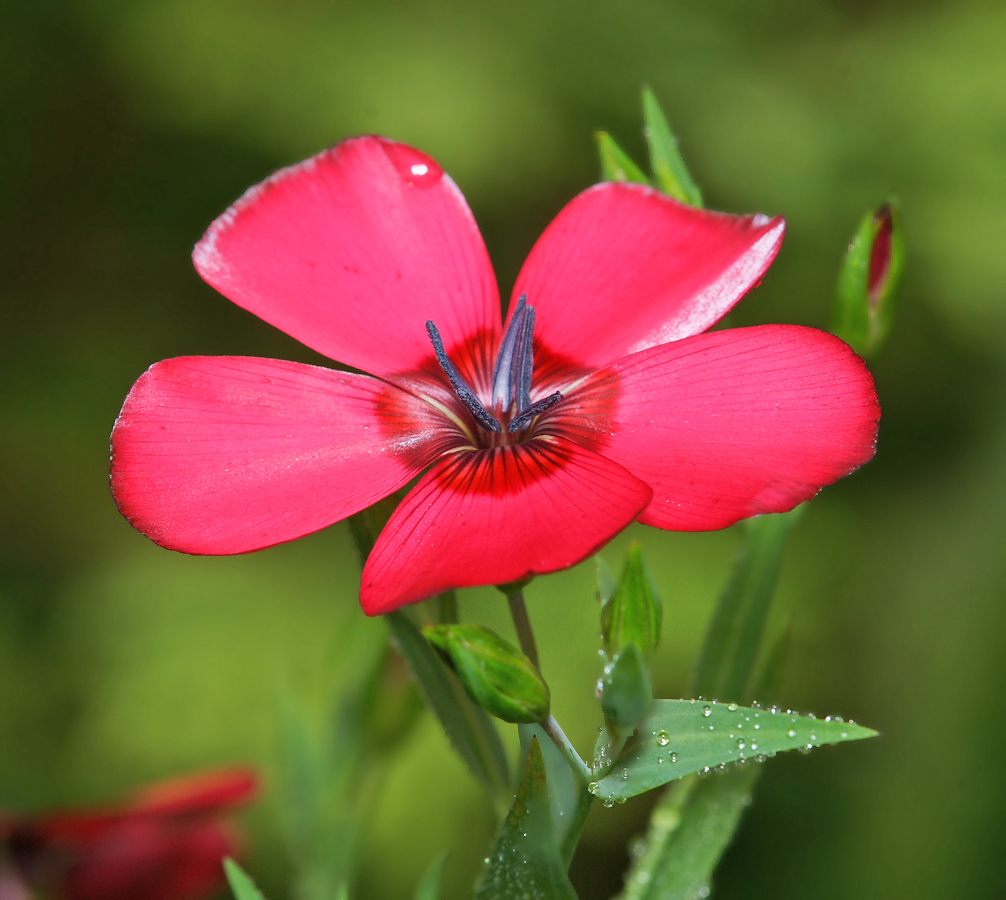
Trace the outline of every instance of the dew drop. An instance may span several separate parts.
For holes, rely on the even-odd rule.
[[[588,790],[592,793],[596,793],[598,786],[598,782],[590,782],[588,786]]]
[[[484,863],[488,865],[490,862],[490,857],[485,857],[484,859]]]
[[[666,730],[662,730],[656,735],[657,739],[657,743],[661,746],[667,746],[670,742],[670,735]]]
[[[728,704],[728,710],[731,711],[735,711],[739,708],[738,707],[737,703],[733,702],[732,702]]]
[[[760,725],[759,723],[755,723],[754,726],[753,726],[755,730],[760,730]]]
[[[672,752],[670,755],[670,762],[672,763],[676,763],[678,759],[676,752]]]
[[[614,804],[614,800],[610,798],[603,800],[603,806],[606,808],[612,808]]]
[[[790,739],[795,738],[797,734],[796,730],[792,728],[788,730],[787,734]]]
[[[744,750],[746,747],[746,742],[742,739],[738,739],[737,742],[737,746],[739,750]]]
[[[384,149],[392,163],[409,186],[417,188],[428,188],[437,184],[442,179],[443,171],[439,165],[431,158],[413,148],[391,141],[382,141]]]
[[[629,772],[628,769],[623,769],[622,776],[623,781],[628,780],[629,776]]]
[[[704,706],[703,709],[703,717],[707,717],[711,716],[712,712],[712,709],[708,706]]]
[[[663,764],[664,762],[664,757],[662,756],[658,756],[657,761],[658,764]]]
[[[751,744],[751,750],[754,751],[758,749],[758,745],[756,741],[752,741]]]

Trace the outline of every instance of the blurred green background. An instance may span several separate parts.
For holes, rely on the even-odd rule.
[[[603,127],[642,161],[640,85],[654,86],[710,207],[785,215],[789,236],[766,280],[730,318],[734,324],[781,321],[825,326],[841,253],[864,211],[894,192],[901,198],[909,259],[893,337],[874,369],[884,410],[878,455],[866,469],[821,494],[797,528],[785,563],[780,600],[794,617],[796,640],[782,698],[794,708],[851,716],[884,732],[882,739],[768,763],[755,803],[717,877],[717,897],[1004,897],[1006,694],[1004,504],[1006,497],[1006,11],[1000,3],[916,0],[507,3],[280,0],[33,0],[0,9],[0,805],[29,809],[105,799],[144,781],[230,760],[258,763],[274,781],[276,685],[289,684],[321,715],[323,684],[337,665],[346,629],[358,622],[358,568],[345,526],[246,558],[192,558],[157,549],[120,519],[107,490],[107,436],[127,389],[151,362],[178,354],[248,354],[317,361],[311,352],[225,301],[196,277],[188,253],[208,223],[251,183],[348,135],[374,131],[416,144],[439,160],[464,189],[488,242],[505,295],[533,239],[566,200],[599,177],[592,130]],[[461,897],[493,831],[484,797],[427,716],[394,768],[364,840],[358,898],[406,897],[432,856],[450,848],[449,893]],[[658,694],[680,696],[706,620],[739,538],[738,530],[685,536],[636,527],[603,554],[619,567],[629,535],[641,539],[665,597],[665,637],[655,665]],[[584,754],[596,736],[597,618],[590,566],[535,581],[527,595],[558,717]],[[618,889],[629,839],[645,825],[644,800],[594,812],[573,874],[583,900],[609,896]],[[274,899],[283,900],[289,872],[272,791],[249,813],[249,867]],[[462,593],[462,614],[508,631],[500,596],[489,590]]]

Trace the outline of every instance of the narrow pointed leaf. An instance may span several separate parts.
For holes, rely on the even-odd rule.
[[[259,890],[254,882],[232,858],[226,858],[223,862],[226,877],[236,900],[265,900],[264,896]]]
[[[471,700],[459,681],[404,612],[396,611],[385,617],[401,653],[409,663],[428,705],[440,721],[452,745],[467,764],[473,774],[493,796],[499,797],[507,792],[509,781],[505,754],[497,731],[490,717]]]
[[[790,530],[804,508],[798,507],[790,512],[760,516],[747,522],[747,535],[735,561],[729,580],[719,600],[707,633],[694,680],[695,695],[727,700],[734,699],[745,700],[759,652],[781,565],[782,556]]]
[[[597,586],[597,598],[599,603],[604,604],[608,602],[617,588],[618,583],[610,569],[600,556],[595,556],[595,570]]]
[[[782,710],[739,707],[735,704],[686,700],[656,700],[646,720],[640,727],[609,774],[591,787],[592,792],[604,799],[622,800],[637,795],[689,774],[710,771],[720,765],[761,759],[785,750],[804,749],[875,736],[876,731],[835,718],[819,719]]]
[[[475,894],[475,900],[510,900],[521,897],[532,897],[538,900],[576,900],[576,894],[569,881],[552,825],[544,761],[536,738],[534,738],[524,764],[524,769],[511,810],[505,818],[485,871]]]
[[[684,203],[698,207],[703,207],[701,192],[691,177],[680,154],[676,140],[664,115],[653,93],[648,87],[643,92],[644,132],[649,146],[651,166],[659,189]]]
[[[645,174],[617,144],[607,132],[599,131],[595,135],[597,141],[601,164],[603,181],[626,181],[650,185],[650,181]]]
[[[424,875],[417,888],[415,895],[415,900],[440,900],[440,887],[447,856],[444,854],[436,859]]]
[[[734,768],[715,777],[703,778],[693,775],[675,783],[652,812],[645,852],[628,877],[620,900],[689,900],[708,895],[708,888],[714,868],[731,840],[744,810],[751,802],[752,790],[760,770],[750,765],[745,768]]]
[[[557,841],[561,844],[572,821],[577,802],[576,783],[571,769],[565,758],[541,727],[537,725],[521,724],[518,728],[520,743],[521,757],[525,759],[530,751],[533,740],[537,740],[545,765],[551,813]]]

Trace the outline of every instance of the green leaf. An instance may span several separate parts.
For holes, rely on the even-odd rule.
[[[608,775],[591,785],[591,791],[606,800],[620,800],[632,797],[686,775],[699,772],[706,774],[719,766],[740,761],[743,765],[753,760],[760,761],[781,751],[814,747],[876,736],[876,731],[833,717],[819,719],[783,710],[740,707],[734,704],[688,700],[656,700],[645,722],[637,731]]]
[[[714,868],[731,840],[744,810],[750,804],[753,787],[759,773],[758,767],[750,766],[732,769],[715,777],[703,778],[693,775],[675,783],[652,812],[644,851],[628,877],[620,900],[689,900],[708,895],[708,887]]]
[[[493,796],[499,798],[509,794],[509,781],[505,754],[497,731],[488,715],[471,700],[461,684],[405,613],[399,610],[384,616],[400,651],[409,663],[428,705],[440,721],[451,743],[475,776]]]
[[[622,649],[617,658],[605,667],[601,705],[609,733],[614,737],[627,737],[646,716],[653,700],[652,689],[646,665],[639,647],[630,640]]]
[[[256,886],[254,882],[232,858],[224,858],[223,865],[227,879],[236,900],[265,900],[263,895]]]
[[[707,633],[694,680],[695,695],[725,699],[747,699],[781,565],[782,556],[790,530],[803,511],[801,506],[787,513],[764,515],[747,521],[747,536],[739,551],[728,582],[719,600]]]
[[[607,132],[600,131],[595,133],[601,162],[602,174],[602,181],[632,182],[650,185],[650,181],[645,174],[619,146]]]
[[[884,342],[893,322],[895,293],[904,267],[904,245],[896,201],[892,200],[877,209],[866,214],[850,245],[838,278],[831,330],[863,356],[873,356]]]
[[[538,900],[576,900],[576,895],[567,877],[552,824],[544,763],[538,741],[534,738],[525,761],[523,773],[510,811],[503,822],[493,851],[475,894],[475,900],[512,900],[519,897],[532,897]]]
[[[441,854],[433,863],[420,881],[415,894],[415,900],[439,900],[442,876],[448,854]]]
[[[662,603],[645,566],[640,543],[636,540],[630,544],[627,561],[620,581],[616,589],[601,606],[601,628],[606,652],[610,658],[616,657],[627,643],[633,641],[646,656],[656,647],[659,641],[662,619]]]
[[[536,666],[522,652],[485,626],[472,624],[425,625],[422,634],[450,660],[455,673],[469,695],[477,704],[502,720],[512,723],[533,723],[542,721],[548,716],[550,707],[549,690]]]
[[[520,742],[521,758],[526,758],[531,748],[532,740],[536,739],[543,757],[546,773],[551,812],[557,841],[561,844],[568,828],[573,820],[573,815],[577,802],[576,782],[569,764],[553,742],[539,725],[521,724],[518,728]]]
[[[652,91],[648,88],[643,89],[644,133],[649,146],[651,167],[659,189],[684,203],[701,208],[703,204],[699,189],[691,177],[680,154],[677,142],[661,109]]]

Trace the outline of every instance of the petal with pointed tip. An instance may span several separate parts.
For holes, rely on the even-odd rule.
[[[181,357],[154,364],[132,387],[112,433],[111,489],[122,514],[137,528],[161,546],[196,554],[228,554],[248,552],[307,535],[364,508],[405,485],[443,451],[454,435],[445,418],[426,402],[378,379],[298,363],[243,357]]]
[[[560,439],[533,440],[506,448],[458,452],[429,470],[401,503],[382,532],[364,568],[360,601],[367,615],[382,614],[450,588],[505,583],[570,567],[594,552],[629,523],[648,505],[652,491],[620,466],[584,448]]]
[[[829,334],[807,327],[770,325],[708,333],[632,354],[590,377],[557,407],[547,426],[550,431],[585,443],[650,485],[655,495],[639,521],[661,528],[686,531],[719,529],[748,516],[789,510],[873,457],[880,411],[872,378],[863,361],[846,344]]]
[[[432,356],[424,324],[432,318],[443,335],[445,346],[469,381],[475,376],[454,353],[454,349],[477,337],[487,359],[477,361],[488,377],[493,367],[489,355],[500,330],[499,295],[487,251],[469,207],[457,186],[433,159],[403,144],[372,136],[348,140],[301,163],[282,170],[251,189],[212,224],[192,254],[199,275],[229,299],[328,357],[380,376],[415,369]]]
[[[760,216],[736,216],[688,207],[644,185],[606,182],[586,190],[567,204],[535,244],[517,279],[512,296],[525,295],[538,314],[537,338],[550,350],[583,366],[599,366],[646,348],[700,333],[721,319],[762,276],[777,253],[784,231],[783,219]]]

